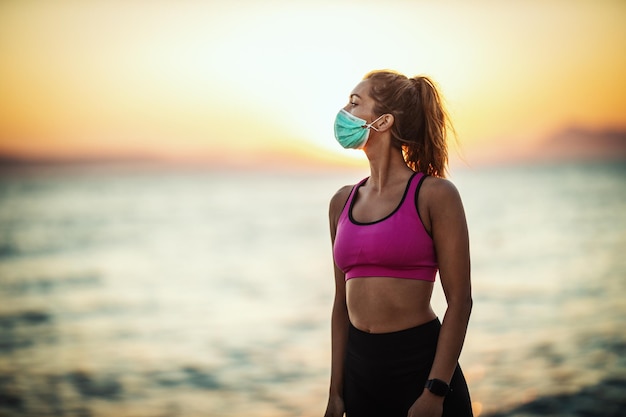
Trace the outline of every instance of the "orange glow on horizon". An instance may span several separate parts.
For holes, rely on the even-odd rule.
[[[577,125],[600,129],[608,126],[626,129],[626,38],[626,4],[620,2],[572,3],[554,0],[538,4],[455,3],[446,5],[394,1],[381,8],[377,2],[334,4],[319,2],[278,2],[269,7],[249,2],[243,15],[240,6],[167,0],[148,3],[88,2],[3,2],[0,8],[0,153],[55,158],[107,155],[117,156],[143,155],[183,160],[187,159],[252,158],[260,154],[273,157],[362,163],[337,147],[331,130],[335,112],[345,103],[348,92],[370,69],[393,68],[410,75],[429,73],[441,86],[463,147],[469,154],[499,146],[525,148],[560,128]],[[376,25],[387,37],[352,37],[355,20],[360,28]],[[415,26],[415,16],[429,16]]]

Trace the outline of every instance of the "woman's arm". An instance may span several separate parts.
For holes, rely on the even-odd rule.
[[[325,417],[340,417],[344,415],[343,391],[343,370],[349,320],[346,302],[345,279],[344,274],[333,261],[334,268],[335,294],[331,319],[331,343],[332,347],[331,372],[329,399]],[[341,212],[350,193],[351,187],[347,186],[339,190],[331,200],[329,214],[331,241],[334,244],[338,220]]]
[[[332,348],[331,373],[329,395],[329,402],[325,417],[342,417],[344,412],[343,395],[343,378],[344,360],[346,348],[348,327],[348,317],[345,299],[345,281],[342,283],[337,282],[343,279],[341,271],[335,273],[336,287],[334,304],[333,304],[331,324],[331,342]]]
[[[443,179],[433,178],[422,192],[427,192],[428,214],[439,266],[439,274],[447,303],[447,307],[442,323],[435,358],[428,379],[440,379],[449,384],[457,365],[464,341],[472,307],[470,268],[469,239],[465,215],[460,195],[452,183]],[[420,399],[443,404],[443,397],[437,397],[425,389]]]

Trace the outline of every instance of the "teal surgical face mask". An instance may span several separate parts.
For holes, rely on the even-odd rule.
[[[371,125],[377,121],[385,115],[382,115],[369,124],[365,120],[355,116],[343,109],[341,109],[338,113],[335,120],[334,129],[335,136],[338,142],[346,149],[362,149],[365,145],[369,137],[369,129],[379,130]]]

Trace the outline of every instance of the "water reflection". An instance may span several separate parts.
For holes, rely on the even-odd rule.
[[[327,202],[335,188],[358,179],[351,174],[293,176],[200,173],[4,176],[0,181],[0,414],[11,416],[49,415],[218,416],[321,416],[326,401],[330,354],[329,321],[333,290],[327,220]],[[472,240],[475,307],[462,362],[471,389],[477,415],[546,415],[559,401],[574,415],[605,415],[623,403],[626,368],[625,303],[626,259],[621,255],[626,244],[626,170],[620,165],[545,168],[536,170],[506,169],[466,172],[454,178],[465,200]],[[434,301],[436,312],[443,313],[443,295],[438,288]]]

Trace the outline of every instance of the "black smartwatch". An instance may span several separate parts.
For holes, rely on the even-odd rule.
[[[447,395],[450,390],[449,385],[445,382],[439,379],[431,379],[426,382],[425,387],[432,393],[437,396],[443,397]]]

